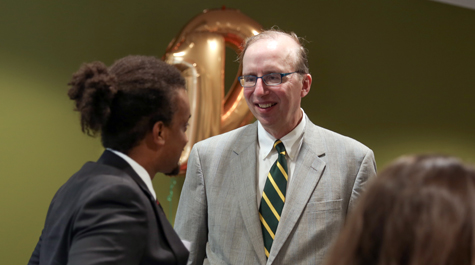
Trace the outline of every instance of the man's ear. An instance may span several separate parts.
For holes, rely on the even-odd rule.
[[[167,137],[168,130],[167,132],[166,128],[167,128],[163,122],[161,121],[159,121],[155,123],[152,129],[152,133],[153,141],[157,144],[162,145],[164,144]]]
[[[309,74],[305,74],[303,79],[302,81],[302,85],[301,96],[302,98],[306,96],[309,92],[311,87],[312,81],[312,76]]]

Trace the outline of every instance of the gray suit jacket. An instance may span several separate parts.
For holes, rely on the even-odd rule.
[[[186,179],[183,187],[176,217],[175,228],[181,238],[192,242],[188,264],[321,264],[329,247],[339,232],[348,212],[354,205],[368,179],[376,174],[376,167],[373,153],[369,148],[354,140],[317,126],[307,120],[302,146],[299,154],[286,201],[268,261],[266,260],[256,198],[257,188],[256,166],[257,158],[257,122],[230,132],[207,139],[194,145],[189,158]]]

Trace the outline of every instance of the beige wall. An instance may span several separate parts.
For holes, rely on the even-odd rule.
[[[297,4],[287,1],[252,1],[225,3],[229,8],[237,8],[267,28],[276,25],[285,30],[292,30],[308,39],[310,62],[314,81],[310,95],[302,101],[304,109],[315,123],[359,140],[373,149],[380,169],[394,158],[404,154],[418,152],[441,152],[458,156],[475,164],[475,11],[429,1],[330,1],[318,0]],[[78,116],[72,110],[73,106],[66,96],[67,84],[72,73],[84,62],[100,60],[108,64],[128,54],[140,54],[162,56],[168,43],[187,21],[204,9],[222,7],[223,1],[38,1],[3,0],[0,6],[0,176],[0,264],[26,264],[40,234],[49,203],[56,190],[86,161],[96,159],[102,151],[99,141],[85,136],[80,131]],[[171,208],[166,200],[171,180],[159,174],[153,182],[167,214],[172,219],[183,179],[177,179]],[[227,75],[233,78],[234,72]]]

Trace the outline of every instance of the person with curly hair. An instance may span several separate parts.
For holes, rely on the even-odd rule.
[[[75,103],[75,110],[79,111],[82,131],[91,136],[100,134],[102,143],[106,149],[97,162],[88,162],[59,189],[51,202],[40,239],[30,259],[29,264],[47,265],[52,264],[186,264],[188,257],[188,251],[166,218],[161,206],[157,204],[156,196],[152,184],[152,180],[157,172],[173,175],[179,173],[178,161],[187,142],[186,131],[190,114],[188,98],[185,88],[185,81],[177,69],[154,57],[138,56],[128,56],[116,61],[110,68],[101,62],[85,63],[73,76],[68,94]]]

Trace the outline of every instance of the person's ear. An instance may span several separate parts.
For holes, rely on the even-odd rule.
[[[311,87],[312,81],[312,76],[310,74],[306,74],[303,76],[302,85],[301,96],[302,98],[306,96],[309,92]]]
[[[159,121],[155,123],[152,129],[152,131],[153,141],[157,144],[162,145],[165,143],[167,136],[168,131],[166,126],[165,125],[162,121]]]

